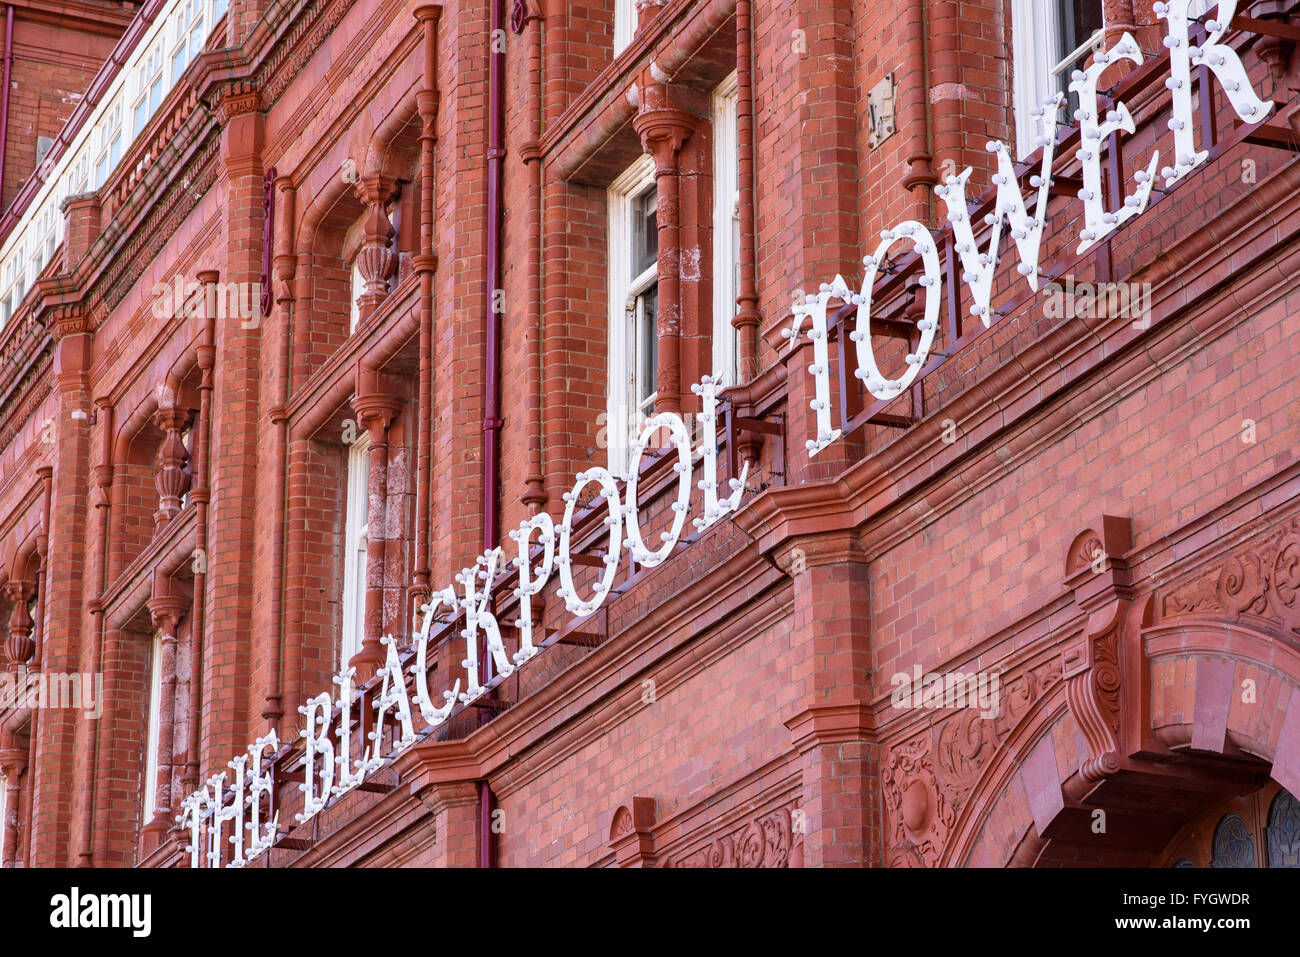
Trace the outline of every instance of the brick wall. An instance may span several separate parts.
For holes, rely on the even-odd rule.
[[[1232,574],[1296,513],[1294,348],[1285,325],[1297,301],[1294,160],[1284,151],[1247,143],[1207,167],[1123,234],[1109,248],[1111,276],[1152,284],[1149,327],[1119,317],[1061,319],[1029,299],[925,380],[921,421],[867,426],[811,459],[803,445],[815,428],[807,346],[791,351],[780,335],[795,296],[841,274],[854,287],[881,231],[907,218],[937,229],[936,177],[973,166],[971,197],[993,172],[984,142],[1011,139],[1009,9],[1003,1],[752,4],[759,377],[731,395],[740,417],[783,421],[784,434],[762,436],[744,507],[638,578],[589,621],[498,687],[490,707],[468,709],[377,775],[394,790],[350,794],[326,810],[311,850],[271,850],[273,865],[477,865],[480,781],[490,785],[498,811],[489,833],[500,865],[937,865],[1154,861],[1154,853],[1126,843],[1148,820],[1089,846],[1072,829],[1085,795],[1123,803],[1107,755],[1138,762],[1159,753],[1179,716],[1147,711],[1151,684],[1177,680],[1146,668],[1169,591],[1227,567],[1227,592],[1208,586],[1223,629],[1261,629],[1280,642],[1289,607],[1279,596],[1228,600],[1254,586],[1248,571]],[[321,3],[328,29],[251,31],[265,4],[232,0],[227,43],[272,43],[260,87],[221,85],[188,160],[99,227],[78,207],[62,277],[36,293],[0,335],[0,359],[13,369],[24,327],[50,358],[0,409],[0,530],[41,525],[37,469],[51,469],[50,561],[42,580],[41,667],[103,672],[114,702],[100,725],[54,710],[0,725],[3,741],[31,741],[23,798],[35,808],[19,843],[28,864],[178,864],[184,840],[163,832],[156,845],[141,843],[142,712],[148,677],[145,637],[159,596],[181,596],[171,804],[270,729],[295,742],[298,705],[329,689],[339,660],[348,429],[368,399],[389,401],[388,467],[371,488],[371,538],[385,542],[368,579],[380,594],[367,638],[391,632],[405,645],[413,625],[417,488],[428,489],[432,587],[453,585],[480,551],[489,495],[506,531],[541,508],[560,520],[575,473],[600,463],[608,378],[608,185],[644,152],[633,120],[659,86],[671,105],[694,115],[680,152],[682,390],[710,370],[713,326],[713,90],[737,66],[734,5],[674,0],[612,58],[612,6],[542,5],[505,38],[499,487],[484,490],[490,12],[486,3],[446,5],[438,22],[431,367],[421,370],[418,191],[423,32],[404,6],[385,0]],[[273,167],[295,197],[276,209],[275,306],[261,321],[152,318],[154,283],[216,269],[222,282],[262,282],[264,172]],[[194,415],[190,469],[206,468],[209,500],[155,530],[160,384],[183,392]],[[396,182],[401,213],[393,291],[354,332],[348,331],[352,261],[365,254],[372,214],[358,179]],[[966,669],[1003,676],[1003,705],[994,719],[891,704],[895,674]],[[56,115],[56,91],[76,85],[52,66],[15,76],[13,114],[36,129]],[[1050,209],[1044,263],[1072,253],[1081,211],[1065,186]],[[1161,87],[1130,104],[1142,117],[1126,157],[1168,147]],[[893,74],[897,132],[871,147],[867,94]],[[434,696],[464,675],[456,628],[430,648]],[[1291,115],[1288,66],[1247,56],[1255,84]],[[673,482],[656,480],[643,510],[648,535],[667,527]],[[422,475],[418,431],[421,375],[431,394],[430,470]],[[538,601],[542,636],[569,625],[553,583]],[[540,450],[545,501],[526,503],[530,441]],[[1088,578],[1092,534],[1113,560],[1106,578]],[[993,301],[1018,293],[1010,243]],[[536,129],[541,185],[531,181],[523,147]],[[1300,682],[1300,671],[1281,659],[1270,673],[1281,689]],[[1273,726],[1259,731],[1286,777],[1284,744]],[[903,343],[876,340],[882,363],[901,366]],[[498,601],[509,649],[517,639],[508,595]],[[892,316],[911,315],[910,291],[880,304]],[[211,434],[208,460],[194,466],[204,413]],[[604,531],[582,530],[589,555],[606,549]],[[1104,274],[1095,259],[1070,274],[1083,283]]]

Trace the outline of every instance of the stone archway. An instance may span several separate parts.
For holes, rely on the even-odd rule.
[[[938,862],[956,866],[1040,866],[1053,864],[1139,866],[1171,861],[1182,834],[1204,834],[1204,820],[1249,802],[1251,794],[1300,793],[1300,649],[1283,633],[1238,621],[1181,619],[1135,627],[1123,646],[1141,653],[1142,685],[1121,688],[1120,716],[1141,715],[1140,734],[1121,735],[1119,754],[1100,771],[1064,684],[1034,703],[994,753],[953,826]],[[1260,826],[1242,817],[1253,833]],[[1203,853],[1193,865],[1211,860]]]

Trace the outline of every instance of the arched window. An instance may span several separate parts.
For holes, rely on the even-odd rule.
[[[1255,861],[1253,839],[1245,820],[1235,813],[1229,813],[1223,817],[1216,828],[1213,841],[1213,856],[1210,862],[1211,868],[1231,868],[1254,867]]]
[[[1268,868],[1300,868],[1300,801],[1288,791],[1281,789],[1272,802],[1266,832]]]
[[[1159,859],[1174,868],[1208,867],[1213,868],[1300,867],[1300,803],[1294,795],[1273,782],[1259,790],[1242,796],[1216,808],[1184,829]]]

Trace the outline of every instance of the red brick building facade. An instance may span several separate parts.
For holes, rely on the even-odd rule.
[[[11,308],[0,331],[0,565],[7,682],[31,691],[0,717],[5,866],[192,866],[249,858],[258,866],[1300,865],[1300,488],[1293,310],[1300,306],[1299,6],[1285,1],[1192,4],[1188,43],[1201,44],[1182,88],[1175,13],[1138,2],[621,0],[583,5],[524,0],[438,5],[369,0],[146,2],[89,89],[103,95],[55,151],[48,176],[15,186],[0,262]],[[967,166],[970,223],[985,250],[988,212],[1011,218],[982,315],[970,309],[980,267],[951,194]],[[1036,291],[1016,269],[1029,226],[1005,209],[993,140],[1044,230]],[[547,515],[561,559],[533,595],[510,533],[529,521],[533,562],[546,565]],[[642,415],[681,414],[691,454],[657,447],[673,419],[636,446]],[[1034,203],[1043,151],[1056,152],[1045,203]],[[874,285],[871,328],[859,337],[849,323]],[[1052,124],[1032,111],[1058,91],[1069,97]],[[880,374],[853,377],[869,348]]]

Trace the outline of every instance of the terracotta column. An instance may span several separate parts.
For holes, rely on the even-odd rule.
[[[46,320],[54,342],[54,375],[58,408],[52,452],[52,481],[49,553],[59,556],[59,572],[49,577],[46,630],[43,637],[42,666],[47,671],[64,673],[81,669],[93,627],[87,621],[83,580],[86,568],[87,500],[86,490],[90,483],[91,397],[87,372],[94,352],[89,318],[73,310],[50,309]],[[71,709],[51,709],[41,716],[34,746],[43,759],[33,767],[30,791],[33,812],[31,866],[67,866],[73,862],[73,849],[83,847],[72,828],[74,789],[80,782],[74,766],[81,747],[81,777],[87,772],[84,750],[92,735],[76,733],[78,713]],[[83,731],[90,732],[89,723],[82,721]]]
[[[152,782],[144,782],[145,786],[154,788],[156,797],[153,821],[143,822],[148,830],[165,831],[171,826],[174,815],[172,810],[173,780],[178,750],[175,739],[176,690],[178,682],[177,669],[177,626],[188,609],[189,602],[179,595],[169,594],[157,594],[148,601],[152,624],[160,633],[160,686],[157,778]]]
[[[656,411],[682,412],[681,350],[679,152],[698,121],[694,114],[670,106],[668,87],[665,83],[651,82],[642,97],[642,109],[634,120],[634,127],[641,138],[643,149],[655,159],[657,185],[658,267],[657,339],[658,345],[658,363]]]
[[[353,406],[359,421],[370,434],[370,467],[368,486],[368,525],[364,633],[361,649],[348,663],[357,669],[357,684],[367,681],[384,661],[385,653],[380,641],[384,625],[383,605],[385,573],[388,459],[388,429],[401,406],[400,401],[387,392],[369,392],[354,399]]]
[[[221,358],[212,393],[210,446],[207,461],[209,500],[205,623],[207,627],[202,676],[204,696],[202,767],[223,767],[230,756],[241,751],[250,737],[250,715],[263,705],[271,656],[265,641],[253,641],[254,633],[266,635],[270,608],[254,601],[255,583],[269,579],[270,549],[259,548],[253,503],[268,500],[271,443],[260,441],[263,428],[270,430],[263,381],[269,377],[270,364],[263,350],[263,333],[269,326],[260,315],[260,296],[256,298],[258,317],[217,317],[213,323],[215,354]],[[227,200],[218,255],[223,262],[221,281],[229,285],[262,283],[266,187],[262,150],[265,140],[265,118],[258,89],[250,83],[236,83],[218,94],[215,114],[221,125],[220,162],[216,191]],[[213,304],[215,290],[209,286],[209,305]]]
[[[482,771],[472,750],[463,742],[430,742],[410,748],[396,759],[394,767],[405,787],[425,805],[433,817],[435,842],[423,865],[436,868],[477,867],[481,865],[480,786]]]
[[[794,646],[803,649],[803,659],[794,669],[793,678],[802,689],[800,710],[786,721],[795,751],[800,755],[803,789],[799,803],[803,829],[805,866],[880,866],[883,862],[878,747],[870,705],[869,592],[868,564],[853,536],[843,532],[779,545],[775,558],[794,578]]]
[[[0,785],[6,789],[5,815],[0,824],[0,867],[7,868],[15,866],[18,852],[18,823],[20,819],[20,780],[27,766],[28,754],[26,749],[18,748],[8,748],[0,751]]]

